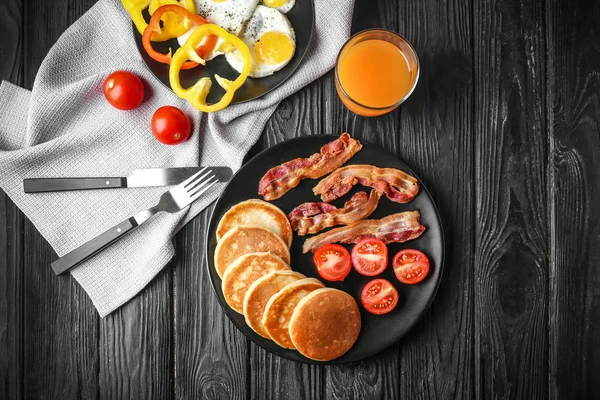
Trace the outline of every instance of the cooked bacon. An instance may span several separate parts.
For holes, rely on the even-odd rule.
[[[367,217],[373,213],[377,207],[381,194],[374,190],[372,190],[369,196],[364,192],[359,192],[353,195],[351,199],[345,203],[343,208],[337,208],[329,203],[321,202],[310,202],[302,204],[290,212],[288,216],[293,230],[297,230],[299,235],[314,234],[326,228],[338,225],[347,225],[361,220]]]
[[[342,196],[348,192],[352,186],[358,183],[364,186],[372,187],[379,192],[386,195],[390,200],[399,203],[407,203],[414,199],[418,192],[419,188],[416,178],[400,170],[392,168],[380,168],[370,165],[356,164],[337,169],[330,175],[319,182],[313,189],[314,195],[321,195],[322,201],[327,202],[334,200]]]
[[[420,215],[419,211],[410,211],[390,215],[379,220],[363,220],[344,227],[340,227],[310,238],[305,241],[303,245],[303,253],[314,251],[318,248],[326,244],[333,243],[356,243],[365,238],[376,238],[381,240],[385,243],[395,242],[400,243],[417,238],[427,229],[419,223]]]
[[[274,200],[282,196],[291,189],[297,186],[302,179],[307,178],[317,179],[340,167],[362,148],[360,142],[350,137],[349,133],[343,133],[339,138],[325,145],[320,149],[320,153],[316,153],[308,158],[298,158],[269,169],[259,182],[258,194],[262,196],[266,200]]]

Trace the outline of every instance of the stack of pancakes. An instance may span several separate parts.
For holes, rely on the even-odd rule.
[[[295,349],[308,358],[321,361],[327,361],[339,357],[349,350],[357,339],[361,326],[359,310],[353,297],[342,291],[325,287],[319,280],[307,277],[290,269],[290,248],[292,240],[292,230],[286,215],[277,207],[261,200],[248,200],[234,206],[224,214],[217,228],[217,246],[215,250],[214,263],[217,272],[222,279],[222,289],[224,297],[231,308],[245,316],[246,323],[260,335],[273,341],[284,348]]]

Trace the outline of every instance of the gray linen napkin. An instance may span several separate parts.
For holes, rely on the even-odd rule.
[[[334,66],[336,55],[350,32],[353,1],[315,0],[316,30],[308,55],[297,72],[277,90],[255,101],[233,106],[214,114],[202,114],[167,89],[150,73],[137,52],[131,32],[131,23],[119,0],[100,0],[65,32],[49,52],[39,69],[31,92],[6,82],[0,84],[0,186],[31,221],[57,252],[61,256],[137,212],[155,204],[165,188],[139,188],[32,194],[23,194],[22,180],[29,177],[104,176],[126,176],[137,168],[213,165],[229,166],[235,171],[240,167],[243,157],[260,136],[266,122],[280,101],[322,75]],[[132,298],[157,274],[174,255],[172,237],[186,223],[215,199],[222,189],[223,185],[177,214],[161,213],[110,247],[72,271],[72,275],[87,292],[101,316],[105,316]],[[138,109],[126,112],[113,109],[103,97],[102,84],[108,73],[120,69],[131,70],[145,79],[148,96]],[[148,126],[154,111],[162,105],[173,105],[185,111],[192,119],[194,131],[190,140],[178,146],[166,146],[156,142]]]

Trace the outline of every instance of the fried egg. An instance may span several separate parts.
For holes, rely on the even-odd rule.
[[[268,7],[277,9],[283,13],[287,13],[293,8],[295,4],[295,0],[262,0],[262,4],[263,4]]]
[[[242,30],[244,23],[250,19],[258,3],[258,0],[193,0],[195,4],[197,13],[202,16],[210,22],[221,27],[230,33],[238,36]]]
[[[278,10],[264,6],[258,5],[252,16],[238,37],[248,46],[251,56],[252,64],[249,76],[256,78],[268,76],[285,67],[293,57],[296,47],[294,31],[288,19]],[[243,61],[241,55],[238,51],[225,53],[226,61],[239,73],[243,68]]]
[[[196,12],[210,22],[221,27],[230,33],[239,36],[245,24],[251,17],[257,6],[259,0],[193,0],[196,8]],[[177,38],[180,45],[183,45],[194,29],[192,29],[185,34]],[[208,55],[205,59],[209,60],[222,53],[215,52]]]

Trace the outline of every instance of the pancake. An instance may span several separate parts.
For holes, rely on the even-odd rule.
[[[230,230],[234,227],[245,225],[255,225],[269,230],[282,238],[289,248],[292,242],[293,234],[291,226],[285,213],[277,207],[267,202],[257,199],[252,199],[241,202],[235,205],[225,213],[218,224],[216,232],[218,242]]]
[[[290,349],[295,348],[291,340],[289,332],[289,324],[293,311],[300,300],[313,291],[325,287],[319,280],[312,278],[305,278],[287,285],[269,299],[265,310],[262,321],[264,327],[272,340],[282,347]]]
[[[223,276],[222,285],[222,289],[225,299],[231,308],[240,313],[243,313],[243,304],[245,295],[250,286],[259,278],[271,272],[290,270],[290,266],[277,256],[267,252],[261,253],[252,253],[244,255],[235,260],[226,270]]]
[[[328,361],[339,357],[346,353],[355,343],[359,335],[361,327],[361,316],[355,300],[352,296],[343,291],[331,288],[323,288],[312,292],[300,300],[293,313],[289,325],[289,333],[293,344],[300,353],[306,357],[318,361]]]
[[[225,271],[236,259],[246,254],[260,252],[270,252],[281,258],[288,266],[290,262],[290,255],[289,250],[285,242],[278,236],[269,230],[253,225],[235,227],[228,231],[217,244],[214,256],[214,262],[217,273],[222,278]]]
[[[262,320],[266,306],[270,298],[287,285],[298,280],[305,278],[305,276],[297,272],[291,271],[281,271],[268,274],[256,280],[247,291],[244,299],[243,308],[243,312],[247,325],[260,335],[266,338],[270,339],[269,335],[262,324]]]

